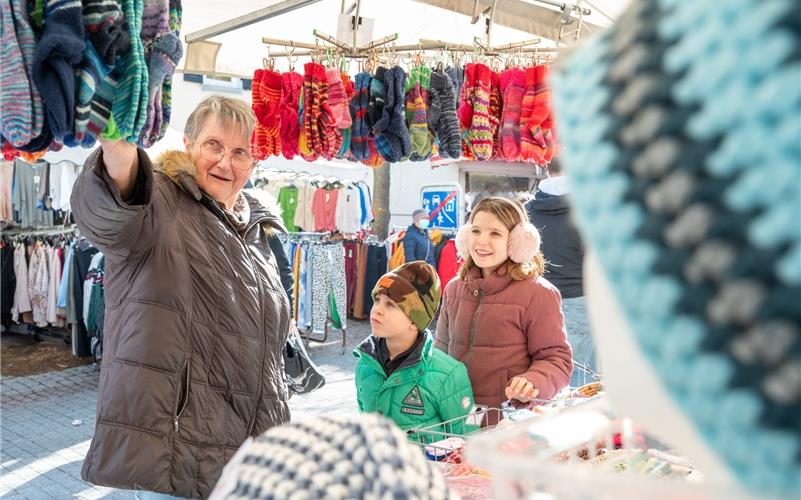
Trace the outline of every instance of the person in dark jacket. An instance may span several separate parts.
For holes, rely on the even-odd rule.
[[[406,234],[403,239],[405,262],[411,262],[421,260],[435,267],[437,266],[434,245],[428,234],[429,219],[427,211],[422,209],[417,209],[412,213],[413,222],[407,229]]]
[[[289,301],[269,242],[274,231],[286,232],[278,217],[242,189],[256,165],[248,146],[255,119],[247,102],[213,95],[200,102],[187,121],[184,139],[185,151],[166,151],[152,163],[147,153],[124,141],[101,141],[101,146],[90,156],[72,191],[71,203],[79,230],[106,256],[105,279],[106,316],[103,366],[99,383],[95,432],[83,466],[82,479],[94,484],[137,491],[137,498],[166,497],[207,498],[226,463],[244,441],[290,419],[282,355],[290,324]]]
[[[559,160],[553,159],[549,166],[549,177],[540,182],[534,198],[525,205],[530,219],[540,232],[542,239],[541,248],[547,262],[546,278],[561,292],[563,310],[569,342],[573,348],[574,370],[570,384],[575,387],[593,381],[593,374],[598,372],[593,339],[591,335],[583,289],[583,270],[584,248],[581,238],[572,220],[567,179],[563,174]]]

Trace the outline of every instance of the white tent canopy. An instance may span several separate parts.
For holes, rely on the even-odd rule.
[[[477,1],[479,12],[491,6],[492,0],[362,0],[360,7],[360,16],[375,19],[373,37],[377,38],[398,33],[397,45],[416,44],[423,38],[471,45],[474,37],[485,38],[485,24],[483,18],[475,24],[471,24],[471,15]],[[313,28],[336,36],[338,19],[343,3],[339,0],[323,0],[281,15],[214,37],[210,40],[222,44],[216,59],[216,70],[220,72],[247,75],[252,74],[254,68],[261,67],[263,58],[268,56],[267,46],[261,43],[261,37],[268,37],[314,43]],[[528,40],[535,36],[544,37],[543,46],[554,46],[553,40],[558,37],[560,11],[536,0],[497,0],[494,28],[492,34],[492,45],[498,45]],[[234,18],[265,8],[264,3],[254,0],[228,0],[224,3],[213,0],[194,0],[184,5],[182,35],[190,34]],[[611,22],[593,6],[599,6],[605,14],[614,16],[621,13],[630,0],[584,0],[581,5],[593,11],[586,19],[593,26],[606,26]],[[286,67],[286,61],[278,61],[279,67]]]

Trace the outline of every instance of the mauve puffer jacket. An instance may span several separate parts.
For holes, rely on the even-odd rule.
[[[152,491],[183,497],[208,497],[225,464],[248,436],[256,436],[273,426],[289,421],[282,355],[290,321],[288,303],[267,238],[272,229],[284,230],[279,220],[250,196],[251,222],[240,236],[214,201],[197,189],[194,166],[185,152],[166,152],[153,167],[145,151],[139,150],[139,170],[134,200],[125,203],[102,165],[102,149],[91,155],[73,190],[71,202],[80,231],[106,255],[106,334],[98,398],[95,434],[83,466],[82,479],[95,484],[119,488]]]
[[[437,324],[436,347],[446,352],[466,365],[472,385],[476,403],[496,408],[506,399],[504,390],[514,376],[523,376],[539,390],[538,398],[549,399],[568,384],[572,371],[572,351],[567,341],[559,291],[544,278],[513,281],[506,274],[506,266],[502,267],[487,278],[483,277],[479,268],[474,267],[469,271],[467,280],[455,278],[447,285],[443,294],[443,304]]]

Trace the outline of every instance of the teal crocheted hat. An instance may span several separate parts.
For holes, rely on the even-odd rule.
[[[796,0],[729,0],[722,2],[663,0],[636,1],[613,28],[575,50],[554,77],[555,109],[578,222],[588,247],[595,252],[644,357],[650,362],[665,389],[720,460],[741,483],[755,492],[771,492],[798,498],[801,491],[801,3]]]

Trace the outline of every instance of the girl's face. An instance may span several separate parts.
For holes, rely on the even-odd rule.
[[[510,232],[501,221],[492,213],[482,210],[474,215],[468,241],[471,258],[476,265],[487,273],[494,271],[508,259],[508,249]]]

